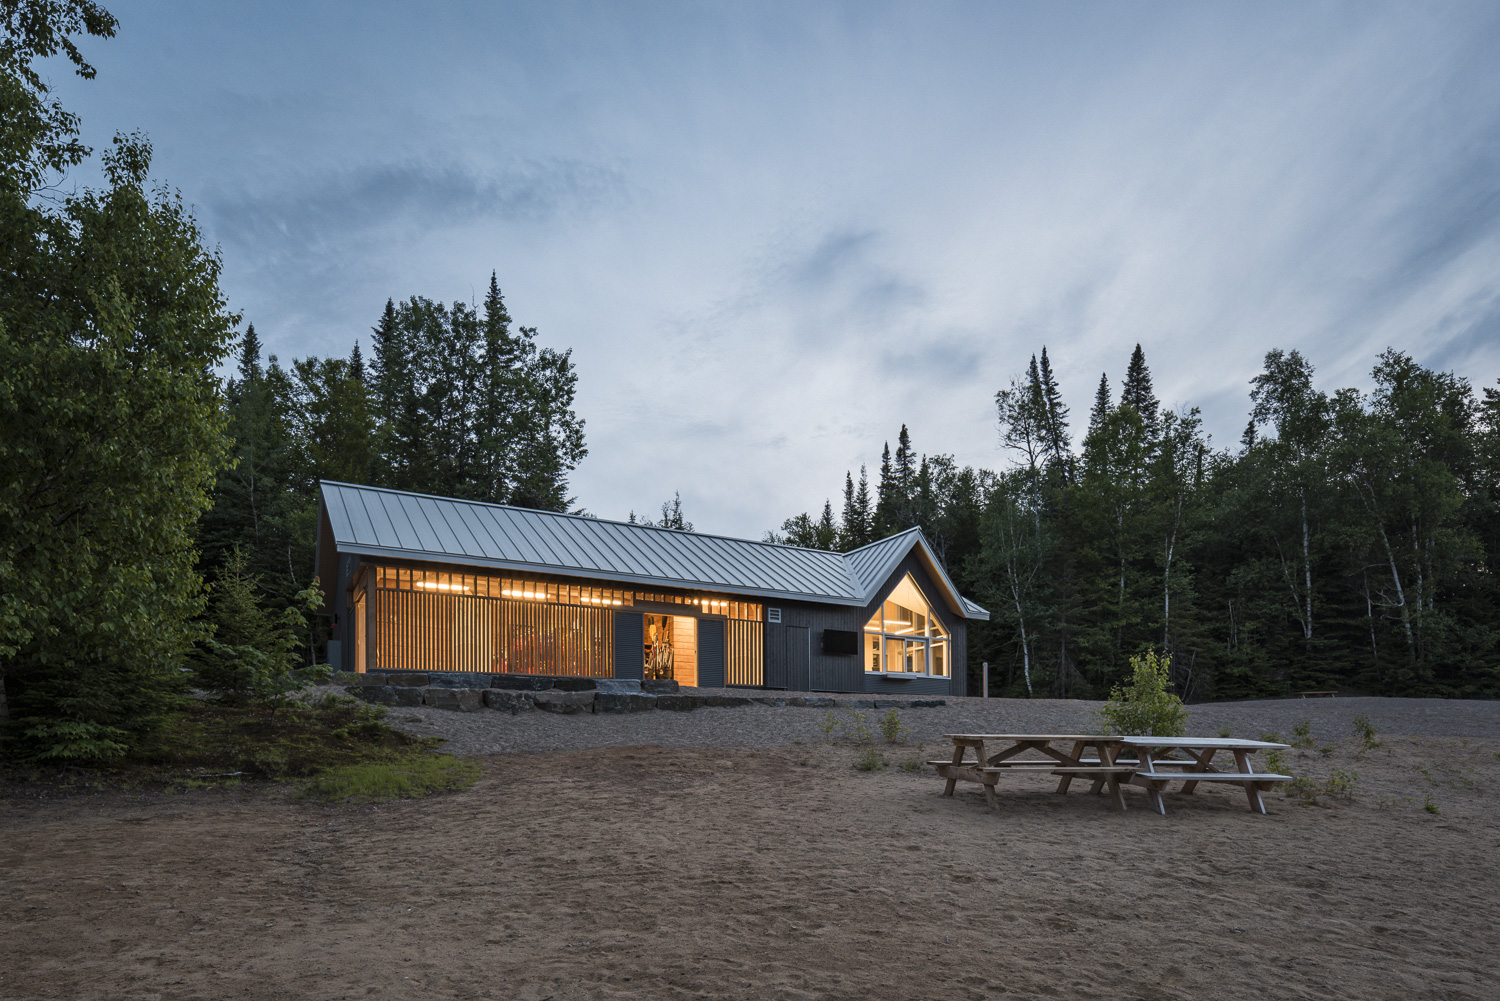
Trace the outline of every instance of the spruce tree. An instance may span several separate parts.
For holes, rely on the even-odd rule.
[[[858,536],[857,516],[855,510],[855,490],[851,472],[846,470],[846,478],[840,523],[839,544],[841,550],[847,551],[856,547],[851,541]]]
[[[1151,377],[1139,342],[1132,353],[1122,388],[1121,405],[1133,407],[1140,418],[1145,432],[1147,442],[1153,444],[1160,438],[1161,428],[1160,404],[1153,391]]]
[[[855,537],[853,549],[873,542],[872,525],[873,513],[866,468],[862,463],[861,476],[856,489],[854,505],[856,518],[854,523],[858,526],[859,534]]]
[[[872,518],[872,541],[885,537],[899,530],[895,526],[897,518],[894,508],[899,489],[895,481],[892,464],[889,443],[885,442],[883,447],[879,480],[877,486],[875,507]]]
[[[1046,420],[1043,425],[1043,436],[1044,448],[1050,462],[1058,464],[1066,470],[1071,453],[1071,445],[1068,427],[1068,409],[1063,401],[1044,346],[1041,354],[1038,384]]]
[[[1096,394],[1095,400],[1090,412],[1088,435],[1092,436],[1102,428],[1113,408],[1112,398],[1106,374],[1101,374],[1101,378]]]

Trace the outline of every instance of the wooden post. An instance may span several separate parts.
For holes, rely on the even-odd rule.
[[[982,686],[983,698],[988,698],[988,662],[982,662]]]

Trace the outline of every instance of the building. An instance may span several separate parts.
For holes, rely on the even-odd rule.
[[[685,686],[964,695],[968,621],[988,619],[988,612],[959,594],[917,528],[843,554],[325,481],[320,496],[317,567],[334,625],[328,661],[346,671],[494,672],[624,679],[673,678]]]

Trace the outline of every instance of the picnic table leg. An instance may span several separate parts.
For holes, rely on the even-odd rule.
[[[956,771],[951,770],[942,795],[950,797],[954,795],[957,781]],[[954,769],[962,764],[965,748],[964,744],[955,744],[952,762]],[[981,765],[984,759],[980,758]]]
[[[1096,795],[1100,793],[1108,782],[1108,775],[1107,773],[1093,780],[1090,793]],[[1100,758],[1101,764],[1105,766],[1109,766],[1113,763],[1111,758],[1103,746],[1096,745],[1096,750]],[[1075,758],[1081,752],[1075,751]]]
[[[1265,815],[1267,811],[1259,789],[1257,783],[1246,781],[1244,785],[1251,812]],[[1253,768],[1250,763],[1249,756],[1244,750],[1234,750],[1237,768],[1241,774],[1253,774]]]
[[[1125,812],[1127,807],[1122,788],[1119,775],[1111,771],[1106,776],[1105,780],[1109,788],[1112,807],[1119,812]],[[1115,756],[1110,745],[1106,744],[1099,744],[1098,751],[1102,766],[1112,768],[1115,763]],[[1096,790],[1099,785],[1096,779]]]
[[[1085,742],[1079,741],[1074,744],[1071,756],[1075,766],[1079,763],[1085,746]],[[1057,794],[1063,794],[1067,792],[1070,786],[1072,779],[1072,775],[1062,775],[1056,790]],[[1098,792],[1098,785],[1096,784],[1093,791]]]
[[[1197,761],[1197,767],[1188,770],[1206,772],[1212,770],[1209,766],[1216,749],[1208,747],[1201,756],[1193,752],[1189,752]],[[1191,794],[1199,783],[1192,781],[1187,781],[1181,791],[1185,794]]]
[[[1166,815],[1164,801],[1161,795],[1161,789],[1164,783],[1148,780],[1144,786],[1150,803],[1155,811],[1160,815]],[[1155,771],[1150,749],[1142,746],[1138,753],[1141,769],[1148,772]]]

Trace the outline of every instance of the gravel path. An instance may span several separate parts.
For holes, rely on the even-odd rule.
[[[766,747],[821,740],[828,710],[791,707],[759,707],[707,708],[686,712],[655,711],[621,715],[584,713],[563,715],[535,711],[514,715],[491,710],[457,712],[426,707],[392,708],[389,721],[411,734],[445,737],[444,750],[467,756],[647,745],[674,747]],[[1353,718],[1364,713],[1382,735],[1500,738],[1500,701],[1376,698],[1271,700],[1207,704],[1189,707],[1189,733],[1214,736],[1227,727],[1234,736],[1255,738],[1270,731],[1288,738],[1299,721],[1309,720],[1312,734],[1326,742],[1353,739]],[[900,716],[914,742],[934,741],[952,732],[1094,732],[1090,718],[1102,703],[1076,700],[1036,700],[949,698],[944,707],[902,710]],[[863,710],[872,728],[884,710]],[[834,719],[852,721],[852,709],[837,709]]]

